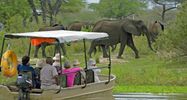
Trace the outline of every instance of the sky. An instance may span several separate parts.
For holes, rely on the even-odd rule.
[[[85,0],[89,3],[99,3],[100,0]]]
[[[86,0],[86,2],[91,3],[99,3],[100,0]],[[149,1],[148,4],[148,9],[152,9],[153,7],[153,5],[151,1]]]

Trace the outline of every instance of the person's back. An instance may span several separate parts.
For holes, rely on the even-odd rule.
[[[82,69],[78,67],[74,68],[71,68],[71,66],[69,62],[65,62],[64,67],[65,68],[62,72],[62,74],[66,74],[67,78],[67,87],[72,87],[74,83],[74,79],[77,72],[81,70]]]
[[[18,72],[18,74],[19,74],[24,71],[28,71],[32,72],[32,83],[34,88],[36,85],[36,74],[33,67],[31,67],[29,63],[30,57],[28,56],[24,56],[22,59],[22,64],[19,64],[17,68]]]
[[[47,57],[46,59],[46,63],[42,68],[40,74],[41,84],[41,88],[44,89],[57,89],[60,87],[56,85],[58,85],[58,81],[57,78],[58,74],[56,68],[52,66],[52,62],[53,62],[51,57]]]
[[[97,68],[95,60],[91,59],[88,61],[88,69],[92,69],[94,72],[94,80],[95,82],[99,82],[100,81],[98,75],[101,71],[101,69],[94,69],[92,68]]]

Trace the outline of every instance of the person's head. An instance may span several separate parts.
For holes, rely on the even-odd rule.
[[[45,59],[39,59],[36,64],[37,69],[38,68],[42,68],[46,62]]]
[[[46,59],[46,63],[52,65],[53,63],[53,59],[51,57],[47,57]]]
[[[58,53],[57,52],[53,58],[54,61],[60,61],[60,54]],[[62,60],[64,57],[65,56],[61,56]]]
[[[53,58],[54,61],[60,61],[60,54],[59,53],[55,54],[55,56]]]
[[[92,59],[89,59],[88,64],[88,66],[95,66],[96,65],[96,61]]]
[[[73,61],[73,66],[79,66],[80,64],[80,63],[77,59]]]
[[[22,59],[22,64],[24,65],[28,65],[30,58],[29,56],[23,56]]]
[[[69,61],[66,61],[64,64],[64,68],[69,69],[67,68],[71,68],[71,65]]]

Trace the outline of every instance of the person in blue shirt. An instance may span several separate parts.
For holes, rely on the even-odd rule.
[[[21,73],[19,72],[26,71],[30,71],[32,74],[32,83],[34,88],[36,85],[36,74],[34,68],[30,66],[29,62],[30,58],[29,56],[23,56],[22,59],[22,64],[19,64],[17,68],[18,72],[19,75]]]

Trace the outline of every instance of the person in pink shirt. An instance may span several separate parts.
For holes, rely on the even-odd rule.
[[[70,63],[67,61],[64,63],[64,68],[66,69],[63,69],[62,74],[66,74],[67,76],[67,80],[66,84],[67,82],[67,87],[72,87],[74,83],[74,79],[77,72],[81,70],[81,68],[77,67],[72,68]]]

